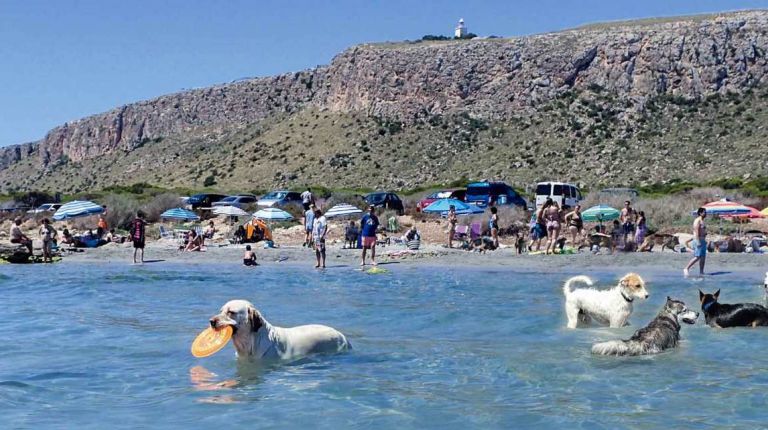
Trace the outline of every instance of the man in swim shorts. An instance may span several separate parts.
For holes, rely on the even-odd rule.
[[[144,214],[142,211],[138,211],[136,217],[131,224],[130,234],[131,236],[134,249],[134,253],[133,260],[134,264],[138,263],[137,257],[140,253],[140,262],[144,263],[145,232],[146,221],[144,219]]]
[[[694,221],[693,226],[693,236],[692,245],[694,252],[694,257],[683,270],[685,278],[689,275],[689,269],[697,262],[699,263],[700,275],[704,276],[704,270],[706,258],[707,247],[706,234],[707,234],[705,222],[704,221],[706,217],[706,209],[701,207],[697,211],[697,217]]]
[[[319,209],[315,209],[312,233],[313,239],[317,262],[315,268],[325,268],[326,254],[326,245],[327,223],[326,217],[322,215],[321,211]]]
[[[375,213],[375,207],[371,204],[368,209],[368,213],[362,217],[361,221],[362,237],[362,242],[363,246],[361,267],[365,265],[366,253],[367,249],[371,249],[371,261],[374,266],[376,265],[375,258],[376,234],[379,225],[379,221]]]

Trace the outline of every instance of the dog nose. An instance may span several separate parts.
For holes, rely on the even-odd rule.
[[[649,294],[646,294],[645,297],[646,300],[649,296]]]
[[[209,321],[211,328],[216,328],[216,318],[211,318]]]

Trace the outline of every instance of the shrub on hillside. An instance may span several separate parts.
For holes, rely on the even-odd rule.
[[[101,199],[101,203],[107,207],[105,218],[108,224],[111,228],[124,229],[128,229],[137,212],[140,208],[140,203],[133,195],[127,194],[110,194],[105,196]],[[90,222],[94,224],[91,228],[95,229],[95,221]]]
[[[150,222],[156,222],[160,220],[160,215],[165,211],[169,209],[180,207],[181,203],[180,197],[176,194],[172,193],[164,193],[156,196],[143,207],[146,216],[146,220]]]

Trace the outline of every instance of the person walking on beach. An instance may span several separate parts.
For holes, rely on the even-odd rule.
[[[132,240],[134,249],[133,260],[134,264],[138,264],[137,257],[140,253],[140,262],[144,263],[145,232],[146,222],[144,219],[145,215],[142,211],[138,211],[136,217],[131,224],[130,233]]]
[[[371,249],[371,259],[372,265],[376,266],[375,257],[376,236],[376,232],[379,226],[379,220],[375,213],[375,207],[370,204],[368,213],[362,217],[361,221],[362,239],[363,245],[361,266],[365,266],[366,253],[367,249]]]
[[[321,210],[316,209],[314,213],[314,217],[312,233],[317,262],[315,268],[325,268],[326,258],[326,245],[327,223],[326,217],[322,215]]]
[[[10,230],[10,242],[14,244],[19,244],[24,246],[27,248],[30,255],[33,253],[33,249],[32,240],[28,237],[22,233],[21,227],[20,227],[22,223],[20,218],[16,218],[13,223]]]
[[[310,204],[308,209],[305,210],[304,217],[305,236],[305,240],[303,246],[310,247],[312,246],[312,238],[313,228],[315,217],[315,206],[312,204]]]
[[[305,211],[309,210],[311,206],[315,204],[313,193],[312,195],[311,189],[307,186],[307,190],[302,193],[301,196],[303,208]],[[311,223],[310,226],[311,228]]]
[[[572,244],[576,249],[581,241],[577,242],[577,237],[583,240],[584,230],[583,224],[583,220],[581,214],[581,206],[577,204],[573,211],[565,215],[564,220],[568,227],[568,229],[571,234]]]
[[[491,215],[489,219],[489,227],[490,233],[496,249],[498,249],[499,245],[498,232],[499,232],[498,213],[497,215],[498,210],[495,206],[491,208]]]
[[[449,224],[448,243],[448,248],[452,248],[452,243],[455,235],[457,220],[457,216],[456,211],[454,205],[450,205],[447,219]]]
[[[699,274],[703,277],[706,258],[707,246],[706,235],[707,233],[705,221],[706,215],[706,209],[701,207],[697,211],[697,217],[693,223],[693,239],[692,243],[694,251],[694,257],[683,270],[684,276],[688,278],[690,269],[697,261],[699,264]]]
[[[52,246],[54,239],[56,235],[56,230],[50,225],[50,221],[45,217],[41,222],[41,226],[39,232],[42,241],[43,263],[53,263],[52,254]]]
[[[550,250],[554,255],[560,231],[560,209],[558,203],[553,201],[546,210],[543,215],[546,223],[547,235],[548,239],[545,251],[546,255],[550,253]]]

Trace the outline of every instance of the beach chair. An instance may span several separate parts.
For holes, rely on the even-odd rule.
[[[454,240],[460,240],[458,241],[464,240],[467,236],[469,232],[469,226],[465,225],[457,225],[454,232]]]
[[[174,233],[170,231],[168,231],[165,227],[161,225],[159,228],[161,239],[174,239]]]
[[[475,222],[471,224],[470,229],[470,239],[473,240],[481,237],[482,235],[482,230],[481,223],[477,222]]]
[[[407,244],[407,248],[410,250],[419,250],[420,246],[420,239],[416,239],[409,241]]]

